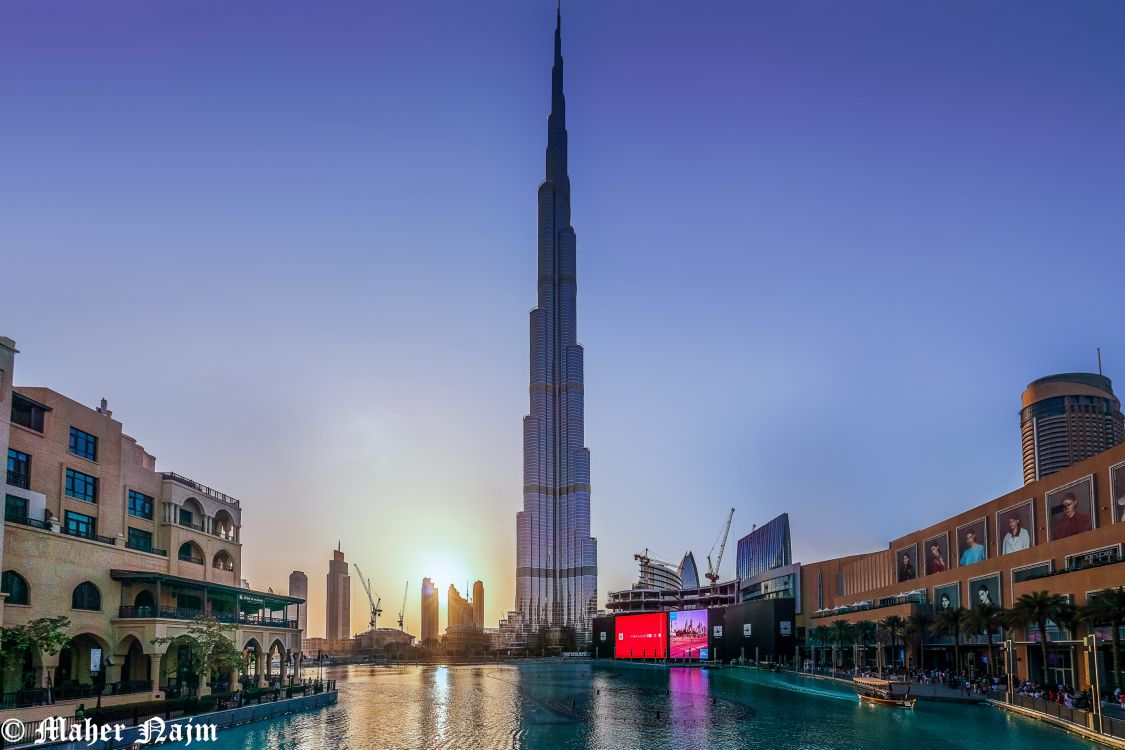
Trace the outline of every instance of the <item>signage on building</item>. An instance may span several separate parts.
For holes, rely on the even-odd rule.
[[[752,623],[743,623],[743,633],[744,637],[748,637],[752,635]]]
[[[600,631],[599,635],[599,639],[603,642],[607,640],[607,633],[604,631]]]
[[[713,637],[720,638],[723,636],[723,626],[719,625],[713,626]]]
[[[780,623],[780,636],[792,636],[792,621],[782,620]]]
[[[90,652],[90,670],[91,674],[99,673],[102,669],[102,648],[92,648]]]
[[[702,648],[699,652],[699,658],[706,661],[709,657],[709,648]]]

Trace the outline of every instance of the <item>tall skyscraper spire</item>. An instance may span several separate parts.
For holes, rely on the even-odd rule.
[[[588,641],[597,598],[597,541],[590,536],[590,497],[589,454],[584,445],[584,397],[583,350],[576,338],[576,237],[570,222],[570,184],[567,169],[567,142],[561,37],[561,11],[557,12],[551,110],[548,120],[545,178],[538,190],[538,250],[537,305],[530,314],[530,411],[524,419],[524,509],[517,514],[516,612],[533,632],[546,627],[574,629],[580,643]]]

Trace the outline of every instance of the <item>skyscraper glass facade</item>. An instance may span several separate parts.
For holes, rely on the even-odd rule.
[[[783,513],[739,540],[737,547],[736,572],[739,580],[745,580],[759,575],[767,571],[790,565],[792,561],[791,541],[788,514]]]
[[[538,190],[538,246],[537,305],[530,313],[530,410],[523,423],[524,445],[523,509],[517,516],[516,610],[529,632],[552,626],[573,628],[579,643],[588,642],[597,596],[597,541],[590,536],[590,491],[589,452],[584,446],[584,396],[583,351],[576,338],[576,238],[570,222],[570,186],[568,174],[560,15],[556,29],[551,112],[548,119],[545,178]]]

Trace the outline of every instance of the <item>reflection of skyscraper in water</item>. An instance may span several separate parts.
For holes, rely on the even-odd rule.
[[[597,596],[597,541],[590,536],[590,487],[589,452],[584,446],[584,391],[583,350],[576,338],[576,238],[570,222],[570,183],[568,173],[560,15],[557,20],[545,177],[538,190],[538,247],[537,304],[530,314],[530,410],[524,421],[524,467],[523,510],[517,514],[516,616],[532,633],[546,627],[572,627],[580,642],[588,642]]]

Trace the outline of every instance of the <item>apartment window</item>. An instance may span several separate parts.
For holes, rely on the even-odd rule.
[[[17,573],[9,570],[4,572],[0,578],[0,592],[9,595],[5,601],[5,605],[29,605],[30,601],[29,592],[29,587],[25,579]]]
[[[97,461],[97,437],[72,426],[69,435],[69,452],[80,457],[93,461]]]
[[[129,548],[148,552],[152,552],[152,540],[153,536],[151,532],[129,527],[128,532],[127,545]]]
[[[5,507],[5,520],[9,520],[19,522],[23,522],[27,520],[29,506],[28,499],[8,494],[6,494]]]
[[[134,491],[130,490],[128,494],[128,511],[129,515],[150,520],[153,518],[153,507],[154,499],[150,496]]]
[[[64,519],[66,532],[69,535],[92,539],[96,538],[96,518],[87,515],[76,513],[72,511],[66,511]]]
[[[7,456],[7,484],[24,489],[30,489],[31,457],[27,454],[17,450],[9,448]]]
[[[100,592],[95,585],[87,581],[80,584],[75,588],[72,594],[72,608],[82,610],[101,611],[101,601]]]
[[[42,433],[44,429],[44,418],[47,408],[17,393],[13,393],[10,422],[14,423],[35,431]]]
[[[178,513],[179,525],[187,527],[194,527],[193,519],[193,515],[192,511],[185,509],[181,507]]]
[[[97,478],[69,468],[66,470],[65,491],[67,496],[88,502],[97,503]]]

